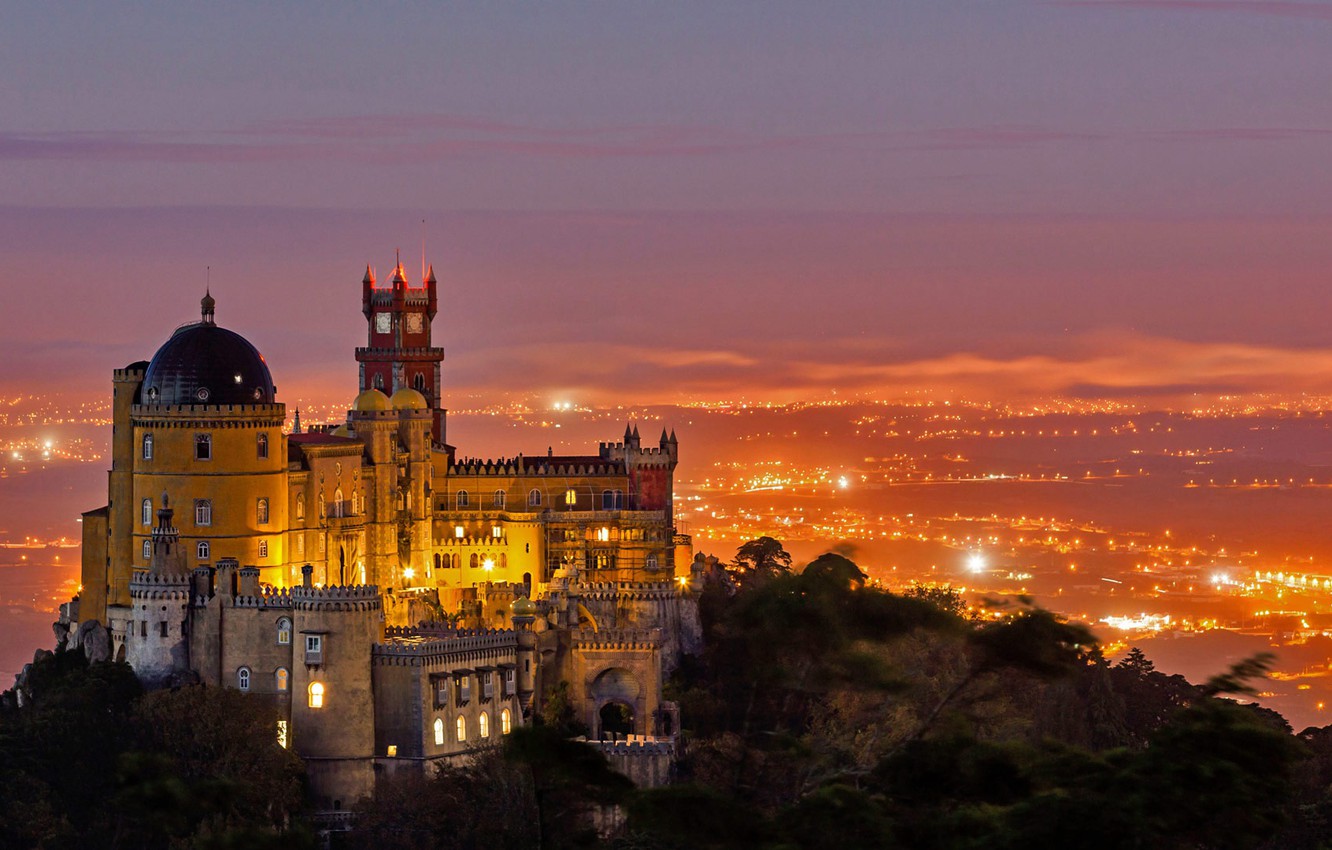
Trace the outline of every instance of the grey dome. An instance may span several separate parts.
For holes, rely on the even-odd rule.
[[[216,405],[273,403],[275,391],[268,368],[259,352],[245,338],[234,332],[217,326],[209,320],[181,327],[155,354],[148,366],[140,393],[142,403],[166,405],[206,404]]]

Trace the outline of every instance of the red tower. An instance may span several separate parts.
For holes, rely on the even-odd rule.
[[[443,349],[431,346],[431,326],[437,311],[437,282],[431,265],[421,286],[412,288],[408,283],[400,260],[386,289],[377,287],[374,274],[368,265],[363,280],[363,312],[368,322],[368,344],[355,351],[359,367],[360,392],[374,387],[390,395],[404,388],[414,389],[423,395],[433,412],[432,436],[435,444],[446,445],[446,413],[441,404],[441,366],[444,355]]]

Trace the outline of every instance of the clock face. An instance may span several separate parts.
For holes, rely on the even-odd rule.
[[[375,314],[375,328],[378,333],[387,333],[391,332],[392,326],[392,318],[390,314],[382,312]]]
[[[419,313],[409,313],[406,318],[406,328],[409,333],[417,334],[422,332],[424,324],[423,321],[423,315]]]

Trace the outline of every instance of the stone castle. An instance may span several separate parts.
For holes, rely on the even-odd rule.
[[[419,287],[410,286],[400,262],[383,288],[368,267],[361,286],[368,345],[356,349],[360,389],[344,423],[302,429],[298,411],[290,427],[263,357],[244,337],[215,323],[215,299],[203,297],[200,320],[179,327],[151,358],[113,372],[112,460],[106,506],[83,514],[82,592],[61,616],[68,646],[127,661],[150,686],[197,680],[272,698],[279,712],[275,738],[305,759],[314,796],[325,811],[344,809],[372,793],[378,779],[464,756],[528,722],[558,687],[611,762],[639,782],[663,782],[674,754],[677,708],[662,697],[662,680],[701,639],[694,595],[703,569],[674,520],[673,474],[679,454],[676,436],[663,430],[657,445],[644,445],[635,426],[589,455],[521,454],[486,460],[461,457],[447,441],[441,377],[443,350],[431,344],[438,285],[432,268]]]

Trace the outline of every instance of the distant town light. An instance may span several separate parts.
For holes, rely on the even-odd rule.
[[[970,555],[967,560],[967,567],[970,572],[977,573],[983,572],[986,567],[986,561],[984,557],[981,553],[977,552]]]
[[[841,476],[838,480],[838,485],[841,489],[845,489],[849,488],[850,484],[849,480],[845,476]]]

